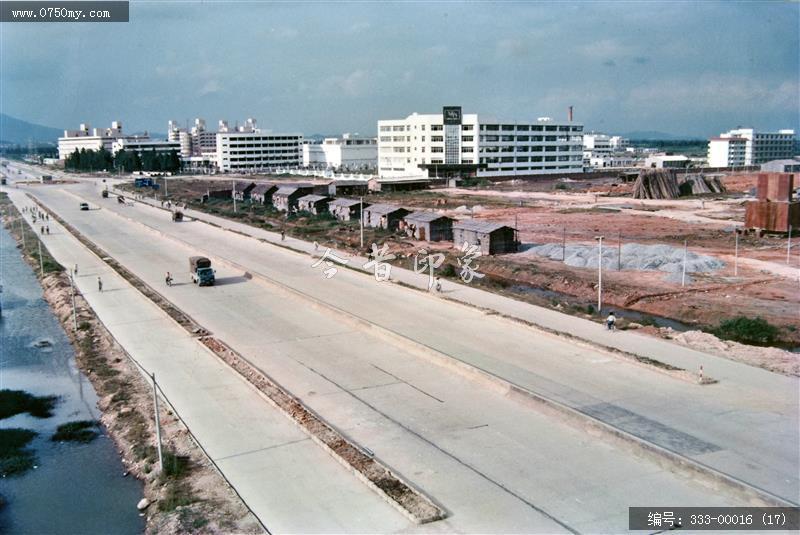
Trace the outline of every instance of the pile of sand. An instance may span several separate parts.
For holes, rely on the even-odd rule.
[[[667,280],[679,282],[682,274],[684,253],[683,248],[666,245],[647,245],[628,243],[621,247],[621,270],[660,271],[668,273]],[[566,259],[561,244],[551,243],[540,245],[535,245],[528,248],[522,254],[536,255],[559,261],[573,267],[586,268],[596,268],[598,264],[598,247],[593,245],[566,245]],[[688,251],[686,257],[686,273],[700,273],[716,271],[724,267],[725,263],[717,258]],[[617,269],[619,259],[617,246],[603,248],[602,264],[604,269]],[[687,277],[687,283],[691,281],[691,277]]]
[[[775,372],[792,376],[800,376],[800,353],[795,353],[778,348],[753,346],[722,340],[711,334],[699,331],[688,331],[680,333],[673,332],[668,335],[678,343],[699,350],[751,365],[756,366]]]

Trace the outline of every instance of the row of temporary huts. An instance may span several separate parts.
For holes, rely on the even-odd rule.
[[[284,184],[236,182],[231,189],[208,192],[209,197],[230,198],[232,194],[239,201],[251,200],[260,204],[270,204],[278,210],[287,212],[304,211],[316,215],[330,213],[339,221],[359,220],[362,206],[364,226],[404,232],[409,236],[422,241],[452,241],[459,246],[465,243],[476,246],[484,254],[498,254],[518,251],[518,243],[515,229],[504,224],[475,220],[458,220],[437,212],[427,211],[413,211],[397,205],[384,203],[370,204],[357,199],[343,197],[333,198],[335,194],[354,195],[363,195],[360,185],[342,182],[315,186],[311,184]]]

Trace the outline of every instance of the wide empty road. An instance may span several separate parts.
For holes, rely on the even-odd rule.
[[[343,269],[327,281],[310,258],[199,223],[172,224],[165,212],[143,206],[119,207],[114,199],[101,200],[94,189],[83,185],[66,188],[40,187],[30,189],[49,206],[148,283],[161,287],[165,271],[171,271],[179,284],[164,292],[172,301],[291,390],[296,396],[441,503],[451,515],[436,527],[448,531],[554,531],[621,531],[627,527],[627,507],[635,505],[735,505],[737,501],[687,480],[586,433],[507,398],[376,333],[368,327],[330,309],[337,308],[567,404],[656,443],[793,500],[797,497],[797,381],[758,370],[745,369],[742,382],[726,381],[702,388],[554,336]],[[188,283],[187,256],[208,252],[235,262],[280,284],[242,278],[242,270],[219,263],[220,286],[199,289]],[[90,198],[105,209],[80,213],[75,195]],[[281,283],[315,298],[321,305],[282,289]]]

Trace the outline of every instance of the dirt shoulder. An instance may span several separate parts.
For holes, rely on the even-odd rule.
[[[127,471],[124,475],[135,477],[144,483],[144,497],[149,504],[144,511],[147,533],[263,533],[259,523],[212,465],[175,413],[164,403],[160,403],[160,417],[165,465],[164,474],[159,473],[151,386],[122,347],[114,339],[79,292],[75,292],[75,308],[78,329],[74,328],[71,287],[68,275],[42,247],[45,276],[40,277],[37,238],[26,224],[20,225],[20,214],[4,194],[0,196],[5,225],[22,248],[21,228],[25,230],[24,258],[34,268],[43,288],[45,297],[74,347],[77,365],[90,381],[98,395],[101,421],[114,441]]]

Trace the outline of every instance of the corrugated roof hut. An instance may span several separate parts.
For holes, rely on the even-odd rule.
[[[483,254],[499,254],[516,252],[518,248],[515,229],[509,226],[498,223],[476,220],[464,220],[453,223],[453,241],[455,247],[460,248],[466,243],[477,246]]]
[[[331,200],[331,198],[327,196],[313,194],[309,194],[299,198],[298,201],[298,210],[302,211],[306,211],[315,215],[319,215],[328,212],[328,204]]]
[[[403,227],[407,234],[419,240],[432,241],[449,241],[453,239],[453,219],[438,212],[420,211],[405,215]]]
[[[410,211],[397,205],[387,204],[374,204],[364,208],[364,225],[370,227],[381,228],[391,230],[397,230],[401,221]]]
[[[340,221],[358,220],[360,217],[361,204],[360,200],[356,199],[339,198],[330,202],[328,206],[329,211]],[[367,203],[363,203],[364,208],[371,206]]]

